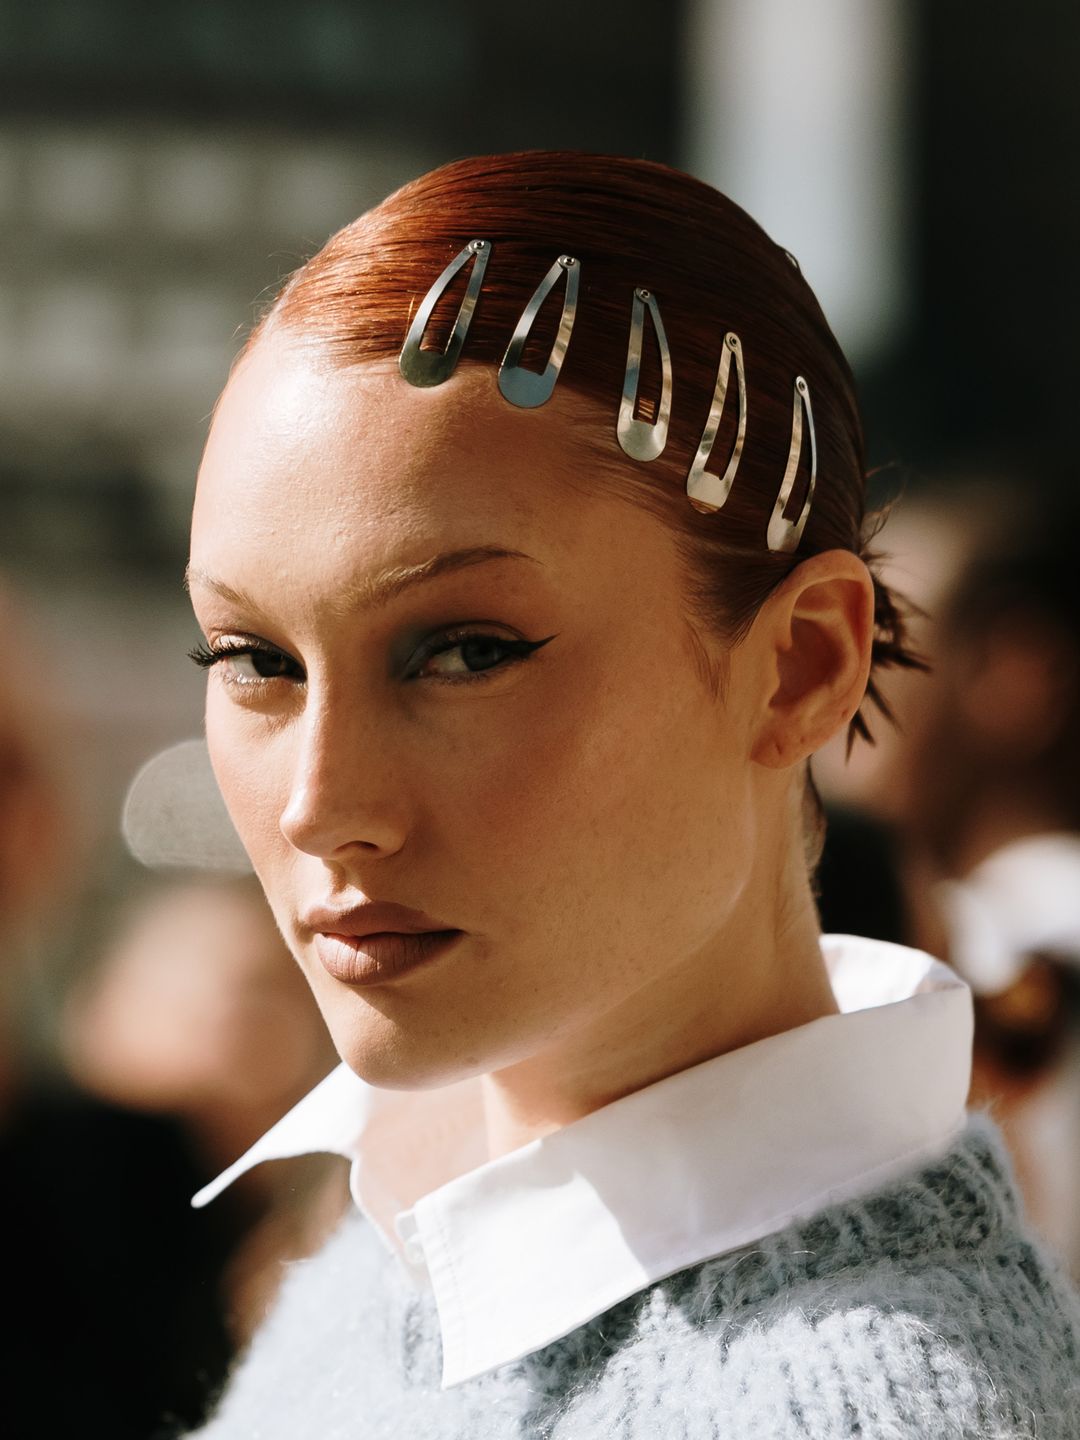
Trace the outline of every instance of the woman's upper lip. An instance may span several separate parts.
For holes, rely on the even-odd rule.
[[[436,931],[447,931],[456,928],[420,911],[394,903],[382,901],[367,901],[345,910],[327,906],[314,908],[300,915],[301,924],[313,933],[346,935],[359,938],[379,933],[395,933],[413,934]]]

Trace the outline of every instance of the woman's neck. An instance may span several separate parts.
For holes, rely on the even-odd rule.
[[[772,924],[753,903],[746,903],[717,937],[675,966],[668,957],[658,957],[655,978],[608,1010],[562,1035],[543,1051],[484,1077],[483,1088],[489,1155],[494,1158],[577,1120],[611,1102],[677,1072],[838,1010],[820,950],[817,914],[804,873],[800,883]]]

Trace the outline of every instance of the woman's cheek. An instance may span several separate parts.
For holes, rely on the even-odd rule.
[[[455,775],[454,797],[448,808],[461,824],[500,849],[500,861],[511,862],[516,854],[532,865],[542,862],[544,844],[557,846],[559,853],[571,857],[580,844],[594,845],[605,816],[617,817],[627,806],[626,770],[634,749],[633,727],[626,717],[594,705],[587,714],[571,694],[545,693],[542,703],[520,710],[508,725],[470,736],[460,758],[446,768]],[[449,790],[432,775],[428,794]]]
[[[289,795],[289,769],[279,743],[268,741],[253,717],[242,712],[224,696],[210,693],[207,700],[206,723],[207,741],[213,770],[231,820],[257,870],[261,870],[276,844],[285,845],[278,822]]]

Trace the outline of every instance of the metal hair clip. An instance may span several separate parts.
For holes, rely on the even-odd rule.
[[[817,460],[816,439],[808,385],[801,375],[794,381],[794,404],[791,442],[786,466],[780,489],[768,527],[767,542],[770,550],[778,552],[794,552],[799,545],[809,514],[816,484]],[[804,411],[810,446],[810,477],[806,495],[799,518],[793,522],[785,519],[784,512],[790,499],[802,455]]]
[[[700,443],[687,476],[686,488],[691,504],[700,511],[708,513],[718,511],[728,499],[742,455],[747,425],[747,402],[744,367],[740,339],[733,331],[725,334],[712,401]],[[718,476],[705,469],[717,437],[728,394],[730,371],[734,363],[737,386],[738,419],[735,440],[723,476]]]
[[[537,288],[518,321],[498,372],[498,386],[504,398],[521,408],[534,408],[543,404],[550,398],[565,358],[576,313],[581,267],[576,258],[563,254],[551,267]],[[546,298],[562,276],[567,280],[559,326],[545,369],[540,373],[522,368],[520,361],[532,327]]]
[[[417,387],[429,387],[439,385],[448,379],[456,367],[476,305],[491,250],[490,241],[475,239],[467,244],[444,270],[429,290],[415,313],[399,357],[399,371],[409,383]],[[459,271],[470,260],[474,261],[473,270],[450,337],[443,351],[420,349],[423,336],[437,302]]]
[[[655,297],[646,289],[639,288],[634,291],[630,334],[622,394],[617,424],[617,435],[621,448],[631,458],[646,462],[656,459],[665,448],[671,415],[672,367],[670,348]],[[649,422],[635,417],[634,412],[639,384],[646,308],[651,317],[660,355],[662,370],[661,395],[655,421]]]

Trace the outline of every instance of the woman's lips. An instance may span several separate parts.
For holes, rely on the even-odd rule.
[[[322,965],[332,977],[347,984],[360,986],[381,984],[406,975],[444,955],[462,938],[465,932],[455,929],[414,932],[384,931],[361,936],[331,932],[318,932],[313,936],[316,953]]]

